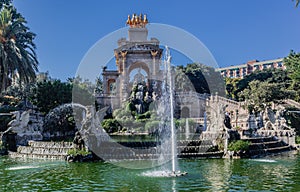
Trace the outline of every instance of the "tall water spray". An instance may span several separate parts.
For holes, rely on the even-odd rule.
[[[189,122],[188,118],[186,118],[185,125],[185,139],[188,140],[190,135],[190,131]]]
[[[175,173],[176,171],[176,164],[177,152],[175,128],[174,121],[174,107],[173,88],[173,83],[171,67],[171,57],[169,48],[166,45],[165,62],[166,62],[165,65],[167,69],[167,80],[169,87],[170,113],[170,119],[171,137],[171,150],[172,168],[172,172]]]
[[[169,48],[166,45],[165,49],[165,53],[163,62],[164,66],[164,81],[162,91],[162,97],[159,104],[158,110],[158,114],[161,118],[161,122],[159,127],[161,136],[160,157],[159,161],[162,162],[157,164],[164,163],[168,161],[171,161],[172,166],[171,170],[164,171],[159,173],[160,176],[174,177],[181,176],[187,174],[186,172],[181,172],[177,170],[177,143],[175,126],[174,119],[174,86],[172,74],[171,61],[171,57]]]

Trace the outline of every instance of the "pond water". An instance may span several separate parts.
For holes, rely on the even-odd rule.
[[[31,160],[11,159],[7,157],[0,157],[0,191],[103,191],[300,191],[300,154],[287,153],[287,154],[278,156],[268,157],[261,159],[242,159],[238,160],[222,159],[180,159],[179,164],[180,170],[188,172],[188,175],[181,177],[160,177],[148,176],[160,169],[157,168],[145,170],[143,169],[128,169],[108,163],[103,162],[81,163],[70,163],[59,161]],[[131,162],[133,165],[139,162]]]

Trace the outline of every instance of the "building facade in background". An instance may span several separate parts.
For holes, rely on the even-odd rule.
[[[244,78],[245,76],[250,74],[256,71],[261,71],[265,69],[281,69],[285,70],[286,68],[283,62],[283,58],[278,58],[280,59],[269,60],[263,61],[259,61],[255,60],[249,61],[245,64],[238,65],[234,66],[231,66],[217,69],[223,77],[234,78]]]

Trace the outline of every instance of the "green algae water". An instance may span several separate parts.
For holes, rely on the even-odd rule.
[[[128,169],[104,162],[80,163],[69,163],[61,161],[31,160],[12,159],[7,157],[0,157],[0,191],[84,191],[296,191],[300,191],[300,154],[286,154],[279,156],[268,157],[261,159],[243,159],[239,160],[221,159],[179,159],[179,166],[181,171],[187,171],[188,175],[181,177],[161,177],[155,173],[159,168],[145,170],[137,169]]]

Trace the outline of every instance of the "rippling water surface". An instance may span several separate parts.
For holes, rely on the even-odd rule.
[[[18,160],[5,157],[0,157],[0,191],[296,191],[300,191],[300,155],[288,154],[260,159],[253,159],[231,160],[225,159],[179,160],[180,170],[188,172],[188,175],[176,178],[151,176],[151,172],[156,173],[160,171],[158,168],[149,170],[133,169],[128,169],[111,164],[102,162],[86,163],[69,163],[57,161],[25,160]],[[139,162],[131,162],[134,165]]]

